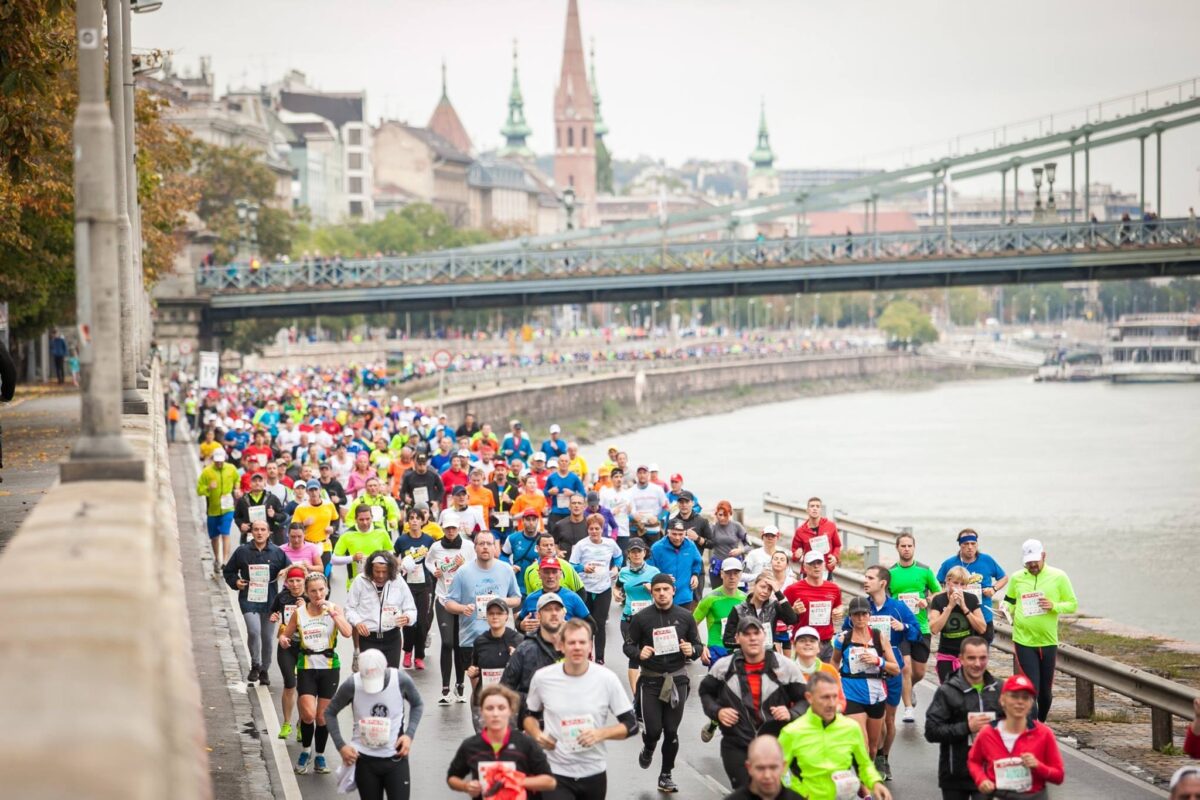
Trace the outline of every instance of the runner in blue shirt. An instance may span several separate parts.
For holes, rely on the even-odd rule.
[[[953,567],[960,566],[967,570],[971,578],[965,590],[977,596],[981,603],[987,628],[984,637],[990,645],[994,638],[993,611],[992,598],[997,593],[1001,593],[1008,581],[1007,575],[997,562],[989,555],[979,552],[977,532],[969,528],[961,530],[957,538],[959,546],[958,554],[944,561],[937,572],[937,579],[944,587],[946,574]]]

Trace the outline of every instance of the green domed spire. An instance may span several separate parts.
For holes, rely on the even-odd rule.
[[[531,135],[531,130],[526,121],[523,106],[523,98],[519,84],[517,41],[513,41],[513,70],[512,83],[508,105],[509,110],[507,121],[500,131],[506,140],[504,147],[498,152],[501,157],[533,157],[534,153],[527,145],[526,138]]]
[[[595,62],[594,39],[590,40],[590,56],[591,60],[590,71],[590,80],[595,116],[594,133],[596,138],[600,139],[610,131],[603,119],[601,111],[601,99],[598,90],[598,86],[595,74]]]
[[[769,136],[765,114],[765,99],[760,108],[760,121],[756,149],[751,153],[749,158],[753,166],[753,173],[767,173],[773,171],[774,155],[770,145]]]

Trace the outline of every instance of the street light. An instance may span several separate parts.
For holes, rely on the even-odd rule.
[[[1046,209],[1048,216],[1056,217],[1057,215],[1053,189],[1056,173],[1056,162],[1048,162],[1044,165],[1045,175],[1048,185],[1048,193]]]
[[[568,231],[574,229],[573,215],[575,207],[576,196],[574,188],[569,186],[563,191],[562,198],[563,205],[566,212],[566,227]]]
[[[1039,221],[1042,214],[1042,207],[1040,195],[1040,188],[1042,184],[1043,176],[1043,167],[1034,167],[1032,170],[1035,189],[1035,206],[1034,213],[1035,221]]]

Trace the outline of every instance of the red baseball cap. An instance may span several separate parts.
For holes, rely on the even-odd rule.
[[[546,569],[561,570],[562,568],[558,558],[548,557],[540,560],[539,563],[539,569]]]
[[[530,517],[541,518],[541,514],[535,509],[530,508],[525,510],[522,516],[526,518]]]
[[[1037,692],[1036,688],[1032,682],[1026,675],[1020,674],[1014,674],[1005,681],[1002,688],[1002,693],[1017,692],[1026,692],[1036,696]]]
[[[680,473],[675,473],[670,478],[670,482],[676,482],[683,483],[683,477]]]

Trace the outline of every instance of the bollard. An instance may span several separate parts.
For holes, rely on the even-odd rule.
[[[1090,681],[1076,677],[1075,682],[1075,704],[1076,708],[1075,715],[1077,719],[1091,719],[1095,711],[1095,697],[1094,684]],[[1079,645],[1080,649],[1090,652],[1094,652],[1094,647],[1087,645]]]
[[[872,541],[863,546],[864,569],[874,566],[879,565],[879,543]]]
[[[1172,715],[1167,711],[1157,708],[1151,708],[1152,750],[1162,752],[1173,745]]]

